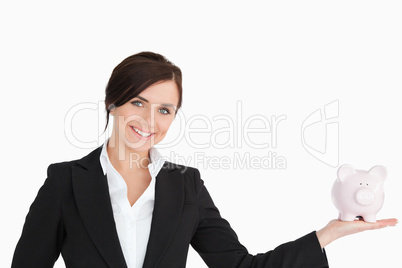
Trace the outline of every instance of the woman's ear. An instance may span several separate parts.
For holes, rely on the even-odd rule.
[[[109,113],[110,114],[113,116],[114,116],[114,111],[116,107],[114,104],[110,104],[108,107]]]

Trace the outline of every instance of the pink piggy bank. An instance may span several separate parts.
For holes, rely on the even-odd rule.
[[[333,185],[332,192],[332,200],[339,213],[339,219],[343,221],[354,221],[356,217],[362,217],[364,221],[373,223],[376,222],[376,215],[382,207],[384,200],[384,193],[383,184],[387,175],[385,167],[381,166],[375,166],[368,171],[354,169],[351,165],[344,164],[339,168],[337,174],[338,176]]]

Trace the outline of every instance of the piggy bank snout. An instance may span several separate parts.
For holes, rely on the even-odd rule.
[[[356,194],[356,201],[361,205],[370,205],[374,202],[375,198],[375,196],[374,192],[370,189],[360,189],[362,190],[358,190]]]

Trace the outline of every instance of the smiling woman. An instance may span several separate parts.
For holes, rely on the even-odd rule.
[[[182,103],[182,77],[180,69],[161,55],[150,52],[142,52],[126,58],[114,69],[106,89],[105,105],[107,112],[106,131],[110,115],[114,117],[112,136],[101,146],[82,158],[49,165],[45,182],[31,206],[14,253],[12,268],[51,268],[61,253],[67,267],[124,268],[185,267],[189,245],[197,251],[208,266],[217,268],[276,267],[324,268],[329,266],[324,247],[339,237],[370,229],[375,229],[397,224],[395,219],[383,220],[370,224],[361,221],[345,222],[334,220],[318,231],[312,231],[298,239],[281,245],[263,254],[251,255],[239,241],[235,232],[230,225],[220,214],[205,186],[198,169],[165,161],[154,146],[163,140]]]
[[[112,140],[117,142],[117,138],[126,143],[127,147],[143,152],[147,153],[150,148],[161,141],[165,136],[169,128],[175,117],[175,109],[171,107],[177,107],[179,96],[177,84],[173,81],[158,82],[148,87],[138,96],[121,106],[112,108],[110,113],[115,119],[114,130],[111,137]],[[162,104],[165,102],[169,104]]]
[[[107,112],[106,117],[106,122],[105,131],[108,125],[110,110],[114,107],[121,106],[136,97],[142,99],[138,95],[147,88],[158,82],[165,81],[174,81],[177,88],[177,92],[178,96],[175,114],[182,104],[182,74],[180,69],[161,55],[149,52],[143,52],[131,56],[127,58],[117,66],[113,71],[106,88],[105,104]]]

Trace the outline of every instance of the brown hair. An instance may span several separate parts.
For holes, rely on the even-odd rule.
[[[138,95],[148,87],[158,82],[167,81],[171,80],[175,81],[179,91],[179,99],[177,107],[176,114],[182,103],[182,74],[180,69],[162,55],[151,52],[141,52],[128,57],[115,67],[110,78],[105,90],[105,107],[107,112],[105,131],[106,131],[109,121],[110,110],[115,107],[119,107]]]

